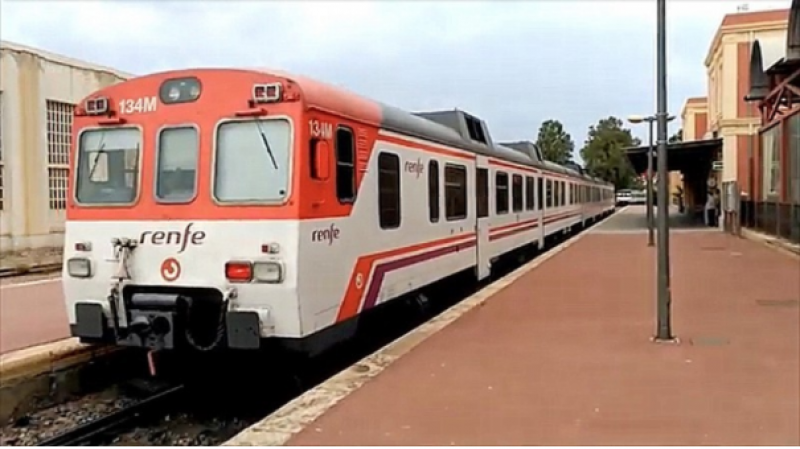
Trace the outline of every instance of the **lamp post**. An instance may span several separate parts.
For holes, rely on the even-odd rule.
[[[654,246],[654,233],[653,198],[653,155],[654,151],[653,138],[653,126],[657,119],[656,115],[643,117],[636,115],[628,116],[628,122],[635,124],[646,122],[649,126],[648,138],[649,142],[647,158],[646,193],[646,197],[647,209],[646,213],[648,229],[648,246]],[[674,120],[676,116],[669,116],[668,121]]]
[[[658,220],[658,285],[657,298],[658,318],[655,341],[669,341],[673,340],[671,329],[671,307],[668,215],[667,140],[667,124],[668,120],[667,105],[666,28],[666,0],[657,0],[657,106],[658,182],[658,212],[657,216]]]

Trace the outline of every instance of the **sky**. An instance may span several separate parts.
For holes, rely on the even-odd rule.
[[[138,74],[188,67],[269,67],[311,76],[411,112],[459,108],[487,121],[493,141],[535,140],[541,122],[552,118],[562,122],[579,148],[583,146],[589,126],[608,116],[648,115],[656,112],[656,4],[655,0],[591,1],[565,0],[449,0],[434,2],[419,0],[348,1],[276,0],[82,1],[0,0],[0,35],[3,39]],[[725,14],[734,13],[745,0],[671,0],[667,2],[668,112],[678,116],[687,97],[706,95],[705,59],[712,39]],[[750,0],[749,11],[790,7],[790,0]],[[635,135],[647,141],[647,125],[630,125]],[[680,119],[670,124],[670,135],[680,127]]]

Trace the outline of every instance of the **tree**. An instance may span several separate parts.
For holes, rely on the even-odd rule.
[[[586,142],[580,152],[589,173],[614,184],[617,189],[630,188],[634,183],[635,173],[627,157],[625,148],[640,146],[641,142],[638,138],[634,137],[629,129],[623,127],[623,121],[613,116],[600,120],[596,125],[590,126]]]
[[[681,142],[683,141],[683,136],[682,129],[679,129],[675,134],[670,137],[669,136],[668,143],[671,143],[669,144]]]
[[[540,149],[544,158],[549,161],[560,164],[564,164],[571,161],[575,145],[570,136],[564,129],[562,124],[556,120],[546,120],[541,125],[539,129],[536,144]]]

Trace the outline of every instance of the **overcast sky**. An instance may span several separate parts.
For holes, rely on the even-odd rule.
[[[534,139],[541,122],[552,117],[562,121],[580,149],[590,125],[608,115],[648,114],[655,111],[655,0],[600,1],[546,0],[445,1],[433,2],[399,0],[334,2],[256,0],[244,1],[88,1],[0,0],[0,37],[137,74],[196,66],[266,66],[306,74],[347,88],[371,98],[412,111],[460,108],[487,120],[495,141]],[[668,5],[668,42],[669,112],[678,115],[687,97],[706,95],[706,78],[703,63],[714,33],[726,13],[733,13],[744,0],[669,0]],[[790,7],[790,0],[750,0],[750,11]],[[641,124],[633,131],[645,141],[647,131]],[[680,125],[676,122],[669,131],[675,132]]]

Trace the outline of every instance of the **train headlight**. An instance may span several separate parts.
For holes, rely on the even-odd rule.
[[[273,283],[280,283],[283,279],[283,266],[278,262],[274,262],[270,261],[268,262],[255,262],[253,265],[253,278],[256,282]]]
[[[88,278],[92,276],[91,263],[89,259],[75,257],[77,258],[72,258],[67,261],[67,271],[70,276],[78,278]]]
[[[174,104],[192,102],[197,100],[201,93],[201,84],[198,78],[192,77],[173,79],[166,80],[159,88],[159,96],[161,101],[165,104]]]

